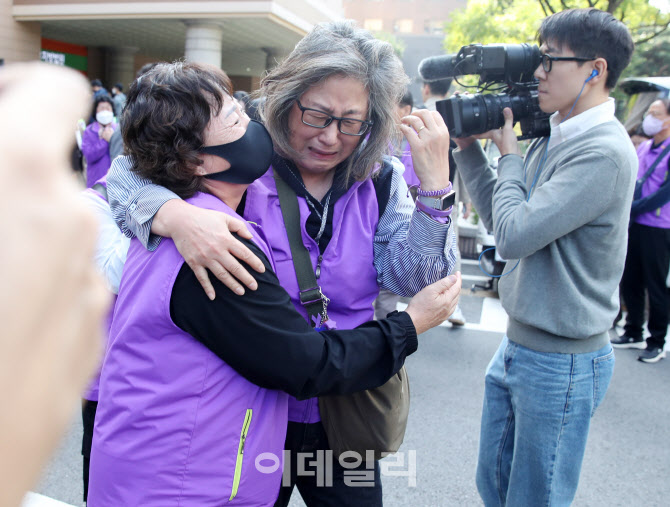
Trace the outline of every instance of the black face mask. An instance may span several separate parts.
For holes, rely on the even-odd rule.
[[[199,150],[201,153],[215,155],[228,161],[231,166],[228,170],[205,175],[206,178],[234,184],[250,184],[264,174],[270,166],[273,153],[273,146],[271,137],[263,125],[255,120],[251,120],[244,135],[239,139],[230,143],[220,145],[204,147]]]

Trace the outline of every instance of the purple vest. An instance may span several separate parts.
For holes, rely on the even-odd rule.
[[[99,180],[105,177],[111,165],[111,161],[108,142],[99,137],[100,125],[96,120],[88,126],[82,135],[83,148],[82,152],[87,159],[86,179],[88,188],[92,187]],[[114,130],[119,128],[117,124],[113,123]]]
[[[659,155],[670,142],[670,138],[662,142],[656,150],[651,150],[653,140],[646,141],[639,146],[638,151],[639,166],[637,178],[642,178]],[[670,203],[667,203],[661,207],[649,212],[640,215],[635,218],[635,222],[644,225],[659,228],[670,229]],[[655,193],[668,177],[668,163],[670,156],[669,152],[659,163],[644,184],[642,191],[642,198]]]
[[[117,302],[110,337],[110,344],[103,367],[91,458],[89,507],[117,507],[220,506],[225,504],[251,506],[272,506],[278,494],[283,466],[282,459],[286,428],[288,395],[279,391],[264,389],[250,383],[203,345],[175,325],[170,319],[170,302],[173,285],[184,262],[171,240],[165,238],[155,252],[148,251],[134,238],[130,247]],[[231,209],[211,194],[198,194],[187,201],[199,207],[218,210],[239,218]],[[270,251],[254,229],[254,240],[271,261]],[[230,339],[245,339],[241,335]]]
[[[376,193],[373,182],[369,179],[363,182],[355,182],[335,204],[333,212],[333,230],[332,237],[323,255],[320,278],[317,280],[326,296],[331,300],[328,308],[329,324],[340,329],[351,329],[374,318],[373,303],[379,293],[376,270],[374,266],[373,241],[379,219],[379,213]],[[245,218],[261,225],[271,248],[275,262],[275,271],[282,286],[289,294],[296,309],[307,319],[307,313],[299,300],[299,289],[271,166],[269,171],[248,188],[245,209]],[[289,421],[314,423],[320,421],[317,399],[299,401],[291,397],[289,403]],[[306,200],[299,197],[302,239],[311,256],[313,268],[316,267],[319,254],[316,242],[306,233],[305,224],[310,213]]]

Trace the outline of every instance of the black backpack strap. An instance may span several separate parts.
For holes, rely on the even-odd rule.
[[[378,203],[379,217],[381,218],[385,211],[388,203],[390,199],[390,195],[393,176],[393,165],[390,158],[384,156],[382,163],[382,165],[379,171],[372,179]]]
[[[300,228],[300,216],[297,195],[273,168],[273,174],[277,190],[284,223],[288,238],[295,271],[299,287],[299,295],[301,303],[305,308],[308,314],[308,319],[311,326],[315,327],[316,323],[314,317],[321,316],[320,326],[328,320],[327,306],[330,301],[323,293],[317,282],[309,253],[303,243]]]
[[[639,184],[643,184],[650,176],[660,162],[670,150],[670,143],[669,143],[654,161],[643,177],[637,180]],[[669,167],[670,165],[670,158],[669,160]]]

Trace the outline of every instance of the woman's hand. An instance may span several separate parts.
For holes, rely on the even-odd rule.
[[[427,191],[445,189],[449,183],[449,148],[450,138],[448,130],[440,114],[434,111],[418,110],[402,119],[400,129],[410,144],[414,169],[420,181],[421,189]]]
[[[243,261],[260,274],[266,270],[262,261],[231,233],[235,233],[244,238],[251,239],[251,234],[248,230],[245,223],[224,213],[198,208],[178,199],[174,199],[165,203],[157,213],[152,224],[152,232],[161,236],[171,237],[180,253],[191,268],[211,301],[215,299],[215,292],[210,280],[207,270],[211,271],[221,282],[238,295],[244,294],[243,284],[251,290],[257,290],[257,282],[242,265],[238,259]]]
[[[110,140],[114,132],[114,129],[109,125],[108,125],[101,129],[101,137],[108,142],[110,142]]]
[[[412,298],[406,310],[412,319],[417,333],[420,334],[438,325],[446,320],[454,311],[458,303],[461,287],[461,272],[456,273],[438,281],[424,288]]]

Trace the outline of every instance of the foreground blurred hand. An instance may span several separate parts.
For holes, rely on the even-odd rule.
[[[108,296],[92,262],[96,236],[96,222],[77,197],[77,188],[70,175],[68,160],[77,119],[86,115],[90,102],[89,87],[83,78],[73,71],[42,64],[6,66],[0,72],[0,201],[2,241],[0,248],[0,346],[0,474],[4,481],[0,492],[0,507],[18,505],[26,491],[32,486],[70,419],[86,383],[96,366],[101,342],[102,318],[108,304]],[[35,143],[34,118],[48,126],[48,134]]]

